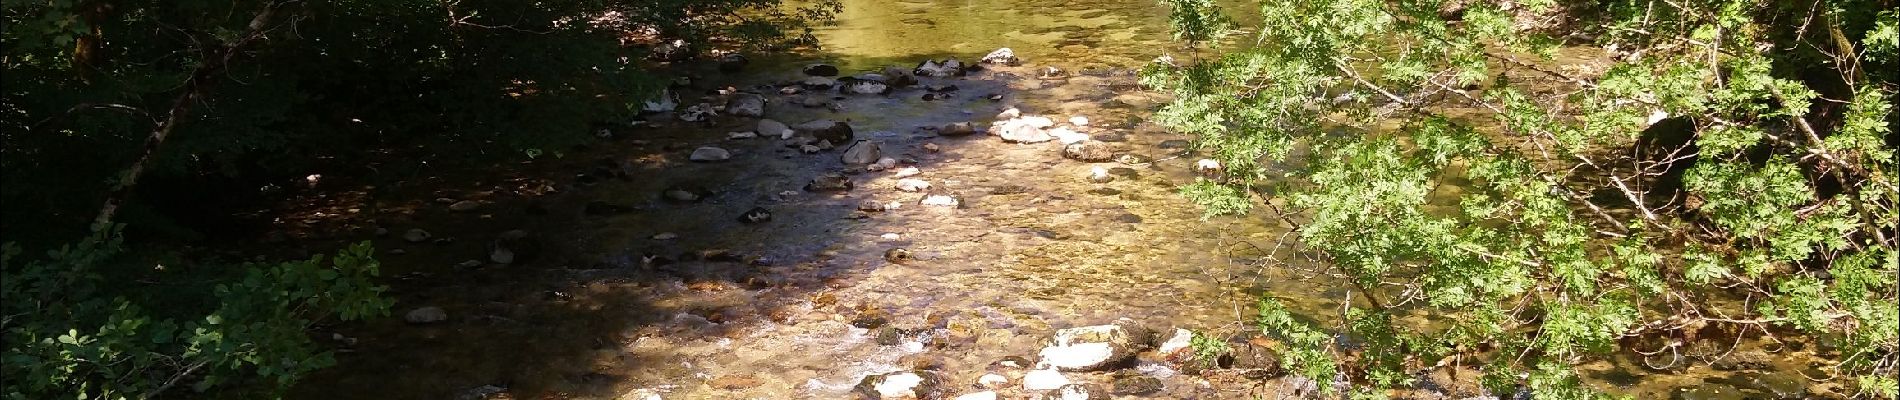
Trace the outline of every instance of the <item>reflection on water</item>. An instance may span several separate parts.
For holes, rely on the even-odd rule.
[[[838,55],[847,66],[856,67],[855,60],[884,59],[895,56],[944,54],[977,57],[995,48],[1008,47],[1032,62],[1056,64],[1075,69],[1094,67],[1133,67],[1178,47],[1170,41],[1167,23],[1169,8],[1159,0],[1030,0],[1026,1],[998,0],[930,1],[843,0],[844,8],[835,25],[817,30],[826,52]],[[1251,21],[1246,2],[1224,1],[1222,5],[1243,23]]]

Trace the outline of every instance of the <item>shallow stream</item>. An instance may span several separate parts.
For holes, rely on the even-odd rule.
[[[958,195],[962,207],[920,206],[925,193],[899,192],[894,171],[849,171],[856,188],[836,194],[801,190],[814,176],[850,170],[839,161],[842,148],[808,155],[777,138],[727,139],[727,132],[752,131],[757,119],[721,116],[707,126],[662,119],[649,126],[625,129],[571,161],[468,185],[488,203],[477,218],[422,205],[410,216],[383,221],[393,231],[419,225],[460,240],[446,245],[414,245],[393,237],[377,238],[379,249],[406,248],[406,255],[385,257],[386,274],[409,278],[396,283],[397,315],[420,306],[442,306],[450,320],[415,326],[394,318],[336,331],[350,343],[336,366],[299,385],[294,398],[760,398],[845,398],[866,375],[927,367],[944,372],[948,397],[967,392],[990,363],[1008,356],[1033,357],[1053,329],[1111,323],[1124,317],[1165,332],[1177,327],[1241,338],[1258,295],[1276,296],[1322,319],[1346,297],[1343,289],[1304,264],[1262,269],[1260,261],[1285,238],[1286,227],[1263,214],[1202,220],[1201,211],[1175,194],[1176,186],[1192,181],[1195,156],[1181,145],[1192,136],[1167,132],[1144,119],[1164,98],[1140,91],[1130,70],[1170,50],[1164,5],[1149,0],[907,1],[846,0],[837,24],[817,32],[825,47],[819,54],[760,56],[742,73],[703,72],[688,91],[768,85],[766,117],[790,124],[825,118],[849,122],[859,139],[877,140],[885,156],[910,161],[936,193]],[[1660,374],[1633,356],[1584,366],[1594,384],[1641,398],[1769,398],[1809,396],[1792,355],[1755,352],[1749,362],[1677,368]],[[952,78],[923,78],[923,85],[957,85],[950,98],[926,102],[922,87],[897,89],[888,95],[846,95],[829,107],[801,107],[809,93],[778,94],[777,87],[805,78],[799,67],[810,62],[832,62],[848,75],[950,55],[971,62],[997,47],[1011,47],[1026,63]],[[1085,116],[1087,125],[1064,124],[1152,162],[1085,163],[1062,158],[1059,143],[1011,144],[989,136],[943,137],[926,128],[963,121],[985,126],[1009,106],[1062,122]],[[1252,384],[1226,386],[1164,368],[1141,368],[1169,386],[1152,398],[1245,398],[1296,394],[1296,390]],[[484,258],[486,242],[510,229],[527,229],[543,244],[542,256],[511,265],[456,267],[463,259]],[[585,184],[573,175],[604,160],[629,176]],[[696,203],[668,202],[660,193],[679,185],[702,187],[712,193]],[[700,146],[719,146],[734,154],[724,162],[689,162],[687,156]],[[772,212],[771,222],[745,223],[738,216],[757,206]],[[588,202],[626,207],[630,211],[604,216],[585,212]],[[1469,388],[1447,387],[1420,398],[1476,396]],[[1108,373],[1078,373],[1070,379],[1106,386]],[[858,211],[866,201],[900,205],[884,212]],[[1066,69],[1067,78],[1039,79],[1046,65]],[[1098,166],[1115,177],[1104,184],[1087,179]],[[894,248],[910,254],[904,261],[886,259]],[[676,259],[671,264],[647,262],[647,255]]]

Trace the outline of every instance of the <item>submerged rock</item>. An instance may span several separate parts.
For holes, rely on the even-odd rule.
[[[853,392],[867,399],[936,399],[942,396],[941,390],[942,380],[936,373],[928,371],[903,371],[884,374],[867,376],[858,385],[853,388]]]
[[[809,89],[818,90],[828,89],[838,85],[838,80],[833,78],[821,76],[813,76],[805,79],[800,82],[801,85]]]
[[[729,73],[738,72],[744,69],[749,63],[749,59],[743,55],[736,53],[727,53],[718,57],[718,69],[722,72]]]
[[[802,70],[804,74],[816,77],[831,77],[839,75],[839,70],[836,66],[820,63],[806,65]]]
[[[772,218],[772,213],[768,210],[762,207],[755,207],[739,216],[739,221],[746,223],[760,223],[770,221]]]
[[[731,155],[730,151],[722,148],[710,146],[706,146],[695,149],[689,157],[689,160],[699,162],[713,162],[724,161],[730,159]]]
[[[405,241],[413,243],[419,243],[427,241],[433,237],[428,231],[418,228],[416,229],[409,229],[401,236]]]
[[[963,136],[975,133],[975,128],[970,122],[958,122],[945,125],[938,129],[938,134],[942,136]]]
[[[446,321],[448,317],[445,310],[439,307],[431,306],[425,306],[410,311],[404,315],[404,320],[409,323],[414,324],[426,324]]]
[[[827,192],[846,191],[852,189],[854,185],[849,178],[839,173],[830,173],[812,179],[803,189],[812,192]]]
[[[1085,140],[1066,145],[1063,149],[1063,157],[1074,160],[1093,163],[1110,161],[1115,155],[1107,143],[1093,140]],[[1102,171],[1100,176],[1106,176],[1106,171]]]
[[[704,103],[700,103],[690,107],[677,113],[677,118],[683,121],[690,122],[700,122],[709,121],[718,114],[712,105]]]
[[[763,116],[766,103],[766,99],[761,95],[750,93],[740,93],[729,99],[726,106],[726,113],[736,116],[755,117]]]
[[[868,79],[856,78],[846,78],[840,80],[842,85],[840,89],[843,93],[858,94],[888,94],[891,90],[891,85],[881,81]]]

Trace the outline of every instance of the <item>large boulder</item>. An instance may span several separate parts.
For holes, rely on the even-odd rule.
[[[759,117],[763,115],[766,103],[766,99],[760,95],[752,93],[739,93],[728,99],[725,110],[727,114],[736,116],[753,117]]]
[[[815,139],[837,143],[848,143],[853,139],[854,135],[853,129],[847,123],[826,119],[820,119],[806,122],[793,127],[797,131],[809,134]]]
[[[980,58],[980,62],[984,64],[991,64],[1013,66],[1020,65],[1021,61],[1013,52],[1011,48],[1000,48]]]
[[[852,391],[863,399],[937,399],[944,396],[942,388],[943,380],[937,373],[928,371],[902,371],[890,373],[866,376]]]
[[[1065,371],[1096,371],[1112,369],[1127,363],[1138,353],[1153,346],[1153,333],[1130,320],[1124,318],[1113,324],[1079,327],[1059,330],[1045,342],[1045,346],[1039,353],[1041,364]]]
[[[1085,140],[1066,145],[1063,149],[1063,156],[1069,159],[1086,162],[1106,162],[1112,160],[1114,153],[1108,144],[1104,142],[1093,140]]]

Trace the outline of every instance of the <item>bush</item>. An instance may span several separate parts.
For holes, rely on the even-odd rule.
[[[1261,328],[1282,338],[1285,367],[1324,383],[1345,370],[1357,396],[1384,397],[1384,388],[1408,385],[1415,372],[1459,361],[1481,367],[1494,394],[1527,388],[1539,398],[1594,398],[1602,395],[1581,383],[1571,366],[1640,344],[1645,352],[1688,345],[1705,329],[1758,335],[1796,333],[1842,344],[1828,369],[1849,395],[1893,398],[1900,387],[1893,377],[1900,362],[1900,313],[1897,309],[1896,166],[1896,15],[1892,1],[1793,2],[1773,0],[1686,2],[1607,1],[1563,8],[1551,1],[1268,1],[1262,2],[1257,47],[1194,52],[1191,61],[1161,60],[1146,70],[1143,82],[1176,95],[1158,118],[1175,129],[1201,134],[1201,143],[1227,168],[1225,181],[1198,183],[1184,190],[1211,213],[1245,213],[1266,186],[1291,207],[1272,210],[1295,225],[1302,244],[1332,265],[1357,299],[1334,332],[1354,338],[1365,350],[1349,360],[1321,327],[1299,322],[1277,300],[1262,303]],[[1180,38],[1211,38],[1206,21],[1223,21],[1203,1],[1173,0]],[[1285,177],[1265,173],[1269,160],[1295,169]]]
[[[184,383],[198,392],[240,383],[263,383],[262,388],[285,387],[308,372],[333,364],[331,353],[314,343],[306,331],[314,323],[333,320],[347,321],[385,315],[391,301],[380,296],[384,288],[373,283],[379,268],[367,241],[343,250],[325,262],[325,257],[267,265],[216,266],[198,274],[236,271],[238,278],[172,278],[176,281],[212,280],[208,299],[203,291],[116,281],[106,276],[128,274],[102,270],[139,268],[133,263],[117,262],[122,246],[115,227],[48,254],[46,259],[17,264],[20,248],[9,242],[0,258],[0,268],[9,276],[0,286],[6,318],[0,326],[8,347],[3,359],[8,383],[4,395],[9,399],[97,399],[148,398]],[[148,310],[140,304],[170,303],[165,309]]]

